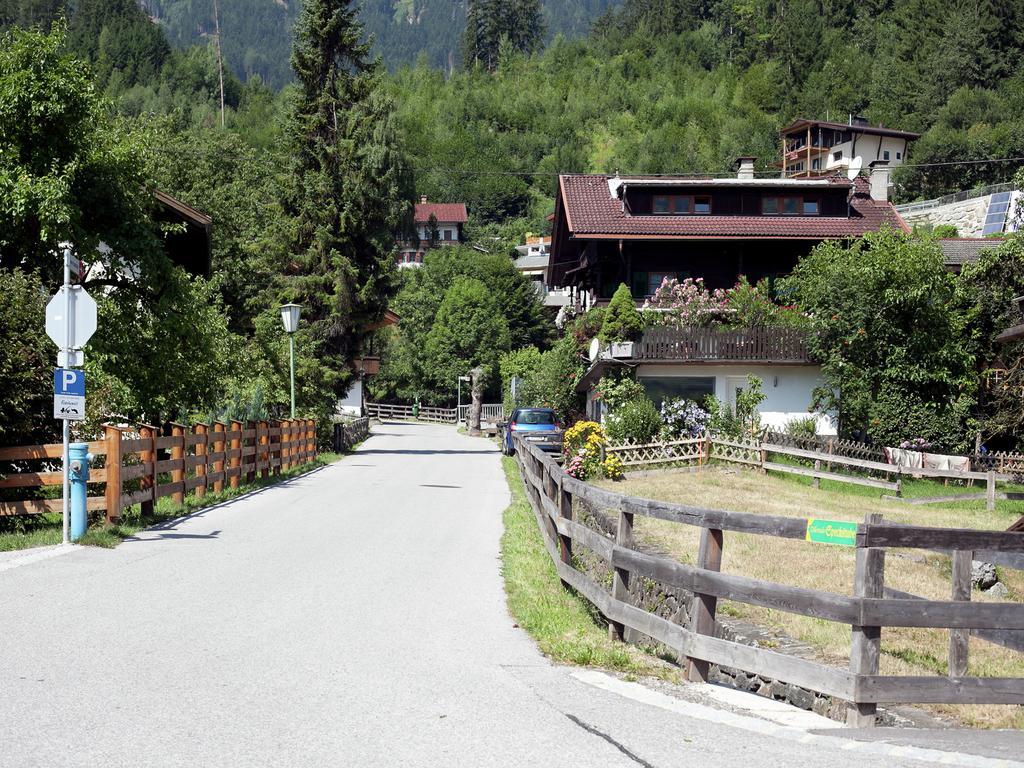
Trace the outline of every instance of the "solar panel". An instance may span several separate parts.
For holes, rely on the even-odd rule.
[[[982,231],[982,236],[987,236],[993,234],[999,234],[1003,233],[1005,225],[1007,213],[1010,204],[1011,192],[1006,191],[993,194],[990,199]]]

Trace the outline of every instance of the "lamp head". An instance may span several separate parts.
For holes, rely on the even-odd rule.
[[[286,333],[291,334],[296,332],[301,311],[301,306],[293,303],[283,305],[280,309],[282,320]]]

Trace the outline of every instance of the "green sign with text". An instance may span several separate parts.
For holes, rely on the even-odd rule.
[[[852,547],[856,547],[856,536],[858,524],[854,522],[837,521],[820,519],[807,519],[806,541]]]

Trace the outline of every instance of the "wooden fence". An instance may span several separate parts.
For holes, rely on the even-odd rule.
[[[369,417],[381,420],[416,420],[437,423],[455,424],[457,417],[456,408],[449,409],[424,406],[417,408],[412,405],[372,403],[367,403],[366,410]]]
[[[250,482],[311,461],[317,456],[316,423],[313,419],[197,424],[193,426],[171,423],[162,430],[150,425],[141,425],[137,428],[111,425],[104,426],[104,438],[89,443],[89,452],[102,460],[103,467],[90,469],[87,510],[104,512],[108,522],[117,521],[123,508],[139,503],[150,512],[157,499],[167,495],[180,504],[189,490],[202,497],[207,491],[219,492],[226,486],[234,489],[243,481]],[[59,444],[0,448],[0,462],[9,463],[15,470],[0,477],[0,489],[33,489],[61,485],[63,476],[60,467],[63,447]],[[0,502],[0,516],[31,515],[62,510],[62,499],[25,498]],[[40,461],[47,466],[43,470],[29,472],[28,467]]]
[[[967,482],[985,482],[986,491],[976,494],[960,494],[953,496],[939,496],[926,500],[932,502],[955,500],[985,500],[990,508],[994,508],[995,498],[1008,496],[996,493],[996,483],[1014,481],[1014,475],[992,471],[964,471],[924,468],[910,468],[879,461],[772,442],[772,432],[762,440],[747,438],[728,438],[706,435],[702,437],[640,445],[629,443],[608,446],[605,450],[607,454],[620,456],[624,467],[634,469],[648,465],[676,463],[686,465],[701,465],[713,460],[743,464],[761,469],[810,477],[817,488],[823,479],[871,487],[893,492],[897,497],[901,496],[904,477],[926,477]],[[777,456],[789,457],[805,463],[785,463],[771,459]],[[839,472],[836,468],[846,468],[847,473]]]
[[[339,453],[350,450],[356,444],[366,439],[369,435],[369,416],[354,419],[334,422],[332,441],[333,450]]]
[[[887,524],[876,514],[858,526],[850,544],[856,547],[854,594],[849,596],[721,573],[725,531],[805,541],[809,523],[806,519],[706,509],[622,495],[587,484],[566,474],[551,457],[517,437],[516,461],[547,548],[562,582],[588,599],[608,620],[613,636],[621,640],[627,626],[671,648],[685,658],[688,679],[707,682],[710,665],[715,664],[777,680],[849,702],[847,724],[855,726],[873,725],[878,704],[917,703],[960,703],[1024,704],[1024,678],[966,677],[969,633],[987,639],[1002,638],[1010,648],[1024,637],[1024,605],[1017,603],[970,603],[970,563],[976,550],[1024,554],[1024,533],[935,528]],[[716,607],[721,598],[851,626],[851,652],[848,670],[716,637]],[[948,677],[879,675],[881,632],[884,627],[926,627],[951,629]],[[953,552],[951,601],[938,601],[893,594],[884,585],[885,551],[890,548],[918,548]],[[702,529],[695,566],[642,552],[633,546],[634,515],[648,516]],[[689,626],[681,626],[629,603],[629,583],[632,578],[647,578],[694,594]],[[610,564],[614,576],[610,592],[573,566],[573,548],[580,544]],[[619,514],[614,541],[573,519],[575,501]]]
[[[415,420],[438,423],[448,423],[453,424],[467,420],[470,406],[466,405],[450,409],[426,406],[421,406],[415,411],[413,405],[397,404],[367,403],[366,407],[367,415],[373,418],[384,420]],[[481,417],[483,421],[496,422],[504,418],[504,411],[503,404],[482,404]]]

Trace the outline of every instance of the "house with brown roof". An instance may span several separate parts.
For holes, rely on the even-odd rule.
[[[469,220],[465,203],[431,203],[426,196],[422,196],[419,203],[414,205],[414,220],[415,236],[411,239],[400,241],[398,263],[400,267],[421,266],[426,250],[435,247],[455,245],[462,241],[464,224]]]
[[[906,232],[907,228],[888,200],[888,164],[873,163],[870,177],[755,178],[753,158],[740,158],[736,177],[706,178],[675,176],[626,177],[602,175],[564,175],[559,178],[547,279],[549,285],[571,286],[575,307],[584,309],[607,302],[621,283],[627,284],[638,304],[655,293],[664,281],[702,278],[707,289],[730,288],[744,275],[751,283],[788,275],[801,257],[824,240],[853,240],[887,225]],[[787,328],[754,328],[737,330],[655,328],[647,330],[641,340],[596,353],[580,388],[590,393],[590,416],[599,416],[600,404],[595,401],[595,385],[607,366],[630,365],[655,402],[682,396],[700,402],[709,393],[732,405],[751,374],[760,379],[766,398],[760,410],[765,424],[779,428],[795,418],[806,417],[813,390],[823,383],[806,341]],[[819,433],[835,433],[835,423],[827,414],[817,414]]]
[[[874,161],[887,162],[891,168],[905,163],[910,145],[920,134],[872,125],[864,118],[851,116],[846,123],[799,118],[781,130],[781,159],[774,166],[782,170],[782,176],[789,178],[820,176],[836,172],[866,168]]]
[[[752,283],[788,274],[800,258],[825,239],[853,240],[887,225],[908,231],[888,199],[888,165],[875,163],[870,179],[837,175],[810,179],[754,178],[754,158],[741,158],[736,178],[699,178],[678,176],[626,177],[602,175],[560,175],[546,283],[574,287],[581,307],[607,302],[620,283],[627,283],[638,301],[652,295],[665,278],[702,277],[709,288],[729,288],[744,274]]]

